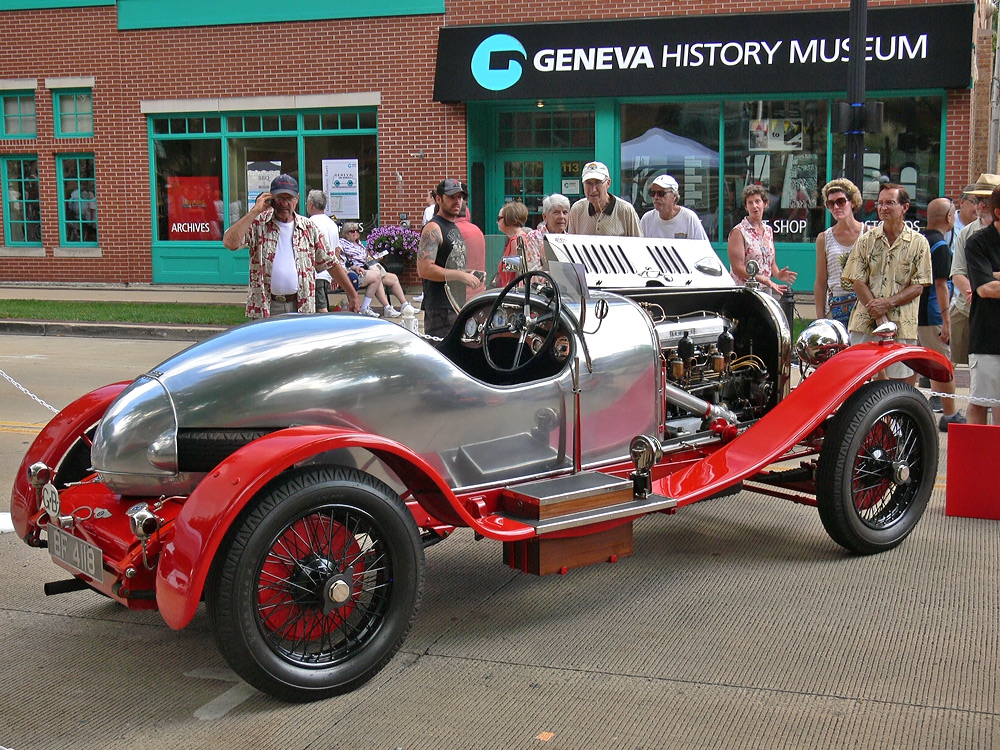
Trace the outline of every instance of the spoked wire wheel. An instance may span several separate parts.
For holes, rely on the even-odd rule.
[[[257,619],[263,636],[275,651],[302,665],[330,665],[338,663],[360,650],[387,615],[393,581],[392,561],[381,533],[370,517],[350,507],[327,505],[318,507],[286,526],[264,555],[258,574]]]
[[[926,507],[936,476],[938,456],[937,433],[929,406],[921,394],[907,384],[893,381],[875,381],[861,386],[840,408],[830,422],[820,455],[817,471],[817,504],[825,529],[838,544],[858,554],[869,554],[889,549],[897,545],[912,531]]]
[[[283,477],[243,513],[217,555],[206,588],[206,600],[220,649],[231,667],[249,683],[267,693],[290,700],[313,700],[352,690],[375,675],[390,659],[408,634],[421,599],[424,571],[423,548],[411,512],[386,484],[354,468],[311,468]]]

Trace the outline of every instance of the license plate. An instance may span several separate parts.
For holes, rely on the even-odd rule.
[[[86,575],[98,582],[103,582],[103,555],[101,549],[50,524],[47,528],[48,538],[48,549],[53,558],[60,561],[76,571]]]

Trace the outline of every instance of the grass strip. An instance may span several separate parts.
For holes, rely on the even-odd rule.
[[[232,326],[246,322],[244,305],[220,304],[161,303],[106,301],[13,300],[0,300],[0,319],[36,320],[86,322],[133,323]]]

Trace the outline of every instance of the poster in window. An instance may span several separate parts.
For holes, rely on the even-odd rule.
[[[280,175],[282,170],[281,160],[276,161],[254,161],[247,164],[248,210],[255,202],[257,198],[261,193],[269,191],[271,181]]]
[[[221,215],[221,195],[218,176],[175,176],[167,178],[167,204],[169,229],[168,240],[218,240],[222,238]]]
[[[358,159],[336,159],[330,160],[322,159],[323,189],[328,198],[325,214],[335,216],[340,220],[353,220],[360,219],[359,187],[359,174]]]
[[[790,152],[801,151],[803,146],[803,122],[801,118],[786,118],[782,119],[758,119],[750,120],[748,151],[785,151]]]

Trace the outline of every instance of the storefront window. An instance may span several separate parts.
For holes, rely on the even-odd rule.
[[[206,139],[160,140],[155,143],[156,217],[156,240],[221,240],[224,229],[223,218],[221,142],[219,138]]]
[[[376,112],[345,110],[313,113],[235,114],[223,118],[192,115],[153,118],[152,123],[156,203],[154,241],[220,241],[226,228],[244,216],[258,195],[267,189],[272,178],[280,173],[290,174],[300,182],[299,212],[305,212],[305,198],[310,189],[328,189],[329,206],[338,219],[360,220],[367,225],[378,221]]]
[[[621,196],[633,203],[640,216],[654,207],[648,189],[656,177],[665,173],[673,176],[679,183],[681,204],[697,212],[710,239],[718,240],[719,118],[719,104],[710,102],[689,103],[626,104],[621,107]]]
[[[359,220],[366,231],[378,224],[377,160],[377,138],[373,135],[357,135],[353,136],[312,136],[304,138],[305,175],[300,181],[303,213],[305,197],[310,189],[324,189],[324,162],[328,173],[343,174],[357,174],[356,191],[347,186],[342,190],[335,189],[332,194],[328,192],[328,209],[339,221]]]
[[[825,216],[820,191],[827,181],[827,102],[823,100],[762,100],[741,102],[727,102],[725,106],[725,157],[723,239],[746,214],[739,199],[746,184],[760,184],[768,190],[770,196],[765,216],[773,231],[776,242],[812,242],[825,227]]]
[[[874,209],[880,180],[901,184],[909,193],[911,205],[905,220],[920,228],[926,228],[927,203],[939,196],[940,177],[941,129],[943,101],[942,96],[896,97],[869,96],[884,103],[883,133],[865,135],[863,161],[864,183],[862,189],[864,201],[859,219],[871,223],[879,221]],[[833,136],[833,162],[835,171],[843,169],[845,164],[846,137],[840,133]]]

